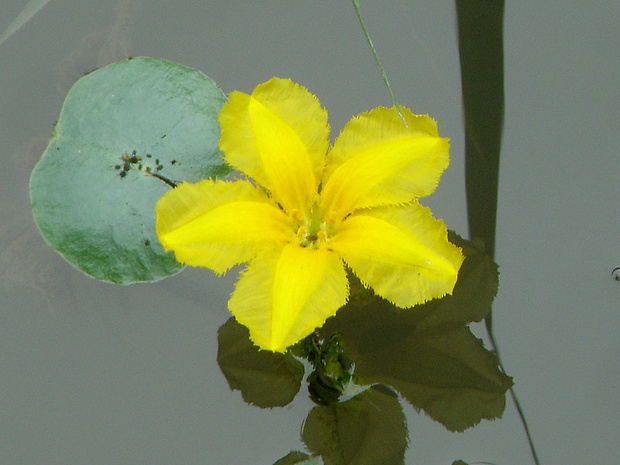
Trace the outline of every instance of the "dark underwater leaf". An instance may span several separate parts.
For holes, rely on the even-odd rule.
[[[497,288],[498,278],[497,267],[484,252],[468,242],[451,234],[451,240],[463,247],[466,258],[453,294],[409,309],[401,309],[365,290],[355,278],[351,277],[352,297],[349,303],[344,307],[318,331],[325,340],[337,333],[342,348],[355,365],[355,373],[361,384],[382,383],[393,387],[415,407],[422,410],[450,430],[461,431],[476,424],[482,419],[490,419],[500,417],[505,407],[505,394],[512,384],[511,378],[501,372],[495,354],[484,348],[482,342],[471,333],[467,323],[483,319],[488,313]]]
[[[385,387],[378,386],[370,389],[342,403],[336,403],[325,406],[318,406],[312,409],[305,422],[302,434],[302,439],[312,453],[321,456],[326,465],[372,464],[393,465],[404,465],[404,452],[407,447],[407,430],[405,417],[396,395]]]
[[[218,363],[231,388],[240,391],[244,400],[249,403],[261,407],[269,407],[284,406],[291,402],[299,391],[304,373],[304,366],[288,352],[284,354],[261,350],[251,342],[247,328],[237,323],[234,318],[230,318],[218,331]]]

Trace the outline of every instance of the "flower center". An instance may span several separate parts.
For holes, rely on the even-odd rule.
[[[302,247],[307,247],[317,249],[329,242],[334,232],[334,222],[324,218],[319,214],[319,209],[315,207],[311,211],[309,217],[304,216],[297,210],[293,211],[290,216],[293,224],[293,229],[295,232],[295,241]]]

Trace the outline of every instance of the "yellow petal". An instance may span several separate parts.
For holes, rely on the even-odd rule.
[[[273,351],[284,352],[286,348],[312,333],[314,329],[322,325],[327,318],[335,314],[338,309],[345,304],[348,296],[348,283],[343,264],[335,254],[324,249],[304,248],[293,244],[289,244],[279,252],[269,251],[257,256],[242,275],[229,302],[229,308],[239,323],[249,328],[251,339],[261,348]]]
[[[410,307],[422,302],[451,293],[457,280],[458,272],[463,261],[461,250],[447,240],[447,231],[442,221],[434,219],[431,215],[430,210],[416,203],[403,207],[381,207],[350,216],[341,225],[330,244],[331,248],[340,255],[362,281],[374,289],[376,293],[400,307]]]
[[[413,199],[429,195],[436,187],[441,174],[449,164],[448,139],[438,137],[437,123],[428,116],[413,115],[409,109],[401,108],[410,128],[406,128],[396,109],[377,108],[354,118],[346,125],[328,156],[322,196],[324,208],[329,212],[340,212],[342,217],[356,209],[409,202]]]
[[[329,128],[327,122],[327,112],[321,107],[317,98],[304,88],[288,80],[273,78],[255,89],[251,96],[238,92],[231,93],[229,101],[221,110],[219,120],[222,130],[220,148],[224,151],[226,161],[232,166],[245,173],[271,192],[274,198],[290,213],[294,208],[307,214],[315,196],[322,173],[328,145]]]
[[[184,183],[164,195],[156,205],[157,222],[156,228],[159,239],[165,250],[173,250],[179,262],[195,266],[207,267],[218,273],[222,273],[236,264],[249,261],[260,250],[266,247],[280,247],[291,238],[292,233],[286,215],[262,191],[246,181],[225,182],[221,181],[204,180],[196,184]]]

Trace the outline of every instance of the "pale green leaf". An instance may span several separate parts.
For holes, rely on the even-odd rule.
[[[48,244],[77,268],[98,279],[123,284],[141,281],[154,281],[178,272],[182,268],[171,252],[165,253],[155,233],[155,202],[172,187],[162,180],[195,182],[204,178],[227,174],[231,170],[224,164],[218,145],[220,131],[217,116],[226,98],[214,82],[196,70],[164,60],[145,58],[134,58],[109,65],[81,78],[68,93],[52,138],[31,176],[30,189],[34,219]]]

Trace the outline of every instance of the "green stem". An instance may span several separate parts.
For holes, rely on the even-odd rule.
[[[384,82],[388,90],[392,100],[393,104],[406,127],[409,127],[404,116],[401,111],[400,107],[392,90],[386,73],[384,68],[382,64],[368,32],[363,21],[359,4],[359,0],[352,0],[353,5],[355,9],[357,16],[363,32],[368,43],[371,49],[375,59],[377,65],[380,71]]]
[[[179,183],[175,181],[173,181],[155,172],[143,170],[145,171],[142,171],[148,175],[160,180],[169,186],[173,188],[177,187]]]
[[[524,414],[513,386],[509,391],[513,402],[516,408],[524,429],[529,445],[532,457],[536,465],[540,465],[534,444],[532,435],[531,434]],[[495,352],[500,369],[506,374],[499,352],[499,349],[495,340],[492,327],[489,323],[486,326],[488,336],[490,341],[491,349]]]

